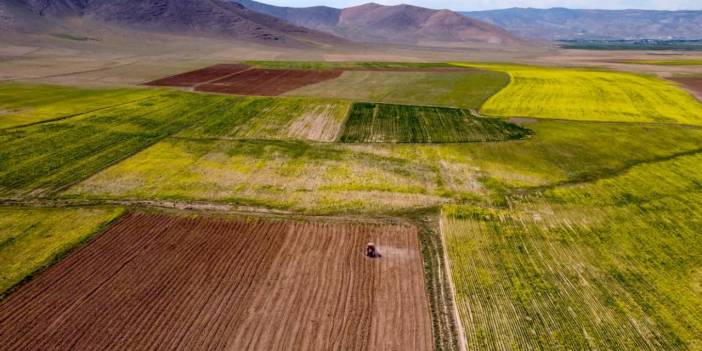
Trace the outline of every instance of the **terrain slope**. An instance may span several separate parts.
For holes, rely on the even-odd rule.
[[[342,9],[326,7],[294,8],[272,6],[249,0],[236,0],[247,8],[281,18],[294,24],[322,31],[357,41],[368,42],[386,42],[411,44],[456,43],[466,42],[498,44],[513,44],[519,41],[516,37],[497,27],[478,20],[471,19],[449,10],[436,10],[408,5],[385,6],[373,3]]]
[[[84,21],[120,26],[138,30],[230,38],[246,41],[292,46],[308,46],[312,43],[318,44],[336,44],[344,42],[342,39],[313,30],[292,25],[275,17],[252,11],[237,3],[223,0],[92,0],[88,1],[80,0],[3,0],[0,10],[0,21],[8,27],[17,25],[18,16],[30,17],[37,22],[53,23],[54,26],[71,27],[72,23]],[[2,20],[4,12],[7,19]]]

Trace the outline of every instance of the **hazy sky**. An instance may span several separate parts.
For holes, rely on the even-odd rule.
[[[683,10],[702,10],[702,0],[377,0],[373,2],[389,5],[404,3],[433,8],[447,8],[455,10],[479,10],[515,7],[526,7],[547,8],[551,7],[617,9],[630,9]],[[346,7],[371,2],[371,0],[258,0],[258,1],[275,5],[299,7],[318,5],[325,5],[335,7]]]

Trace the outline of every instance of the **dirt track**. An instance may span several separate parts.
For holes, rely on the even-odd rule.
[[[426,350],[432,347],[431,324],[425,290],[416,229],[404,226],[375,226],[355,224],[331,224],[282,221],[241,221],[171,217],[161,215],[129,214],[91,243],[41,274],[0,303],[0,349],[14,350],[81,349],[192,349],[267,350],[285,349],[402,350]],[[367,241],[376,242],[385,256],[379,260],[369,260],[361,254]]]
[[[296,70],[252,69],[241,73],[230,76],[205,84],[196,86],[195,91],[212,92],[245,95],[251,95],[274,96],[308,85],[340,77],[342,70]]]

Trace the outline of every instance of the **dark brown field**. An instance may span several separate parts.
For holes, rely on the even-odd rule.
[[[339,77],[343,71],[339,70],[296,70],[252,69],[241,73],[230,76],[205,84],[196,86],[195,91],[223,93],[229,94],[244,95],[276,96],[284,93],[307,85],[321,82]]]
[[[685,88],[692,92],[698,99],[702,100],[702,77],[678,77],[674,78],[670,79],[682,84]]]
[[[155,350],[280,350],[427,350],[432,348],[431,322],[424,288],[422,260],[418,251],[417,229],[407,226],[307,223],[287,221],[241,221],[176,217],[146,214],[129,214],[94,240],[17,290],[0,304],[0,350]],[[385,256],[372,261],[361,254],[367,241],[374,241]]]
[[[221,64],[217,65],[164,78],[149,82],[144,85],[153,86],[164,86],[187,87],[191,87],[198,84],[204,83],[244,71],[250,68],[250,66],[237,64]]]

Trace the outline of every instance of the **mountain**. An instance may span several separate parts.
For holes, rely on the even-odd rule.
[[[435,10],[408,5],[385,6],[373,3],[342,9],[321,6],[304,8],[294,8],[273,6],[250,0],[233,0],[252,10],[271,15],[297,25],[322,31],[356,41],[384,43],[421,44],[434,43],[461,43],[470,42],[500,44],[517,44],[520,40],[505,30],[478,20],[474,20],[448,10]]]
[[[94,22],[126,27],[133,29],[192,35],[216,36],[265,43],[299,46],[342,43],[346,41],[329,34],[293,25],[278,18],[253,11],[237,3],[225,0],[0,0],[0,19],[5,12],[7,18],[1,22],[10,25],[17,22],[16,18],[30,12],[35,19],[40,18],[49,21],[65,21],[75,18],[80,18]]]
[[[664,11],[642,10],[580,10],[560,8],[544,9],[522,8],[512,8],[511,9],[471,12],[461,12],[467,17],[494,24],[522,37],[528,38],[554,40],[585,39],[702,39],[702,11]]]

